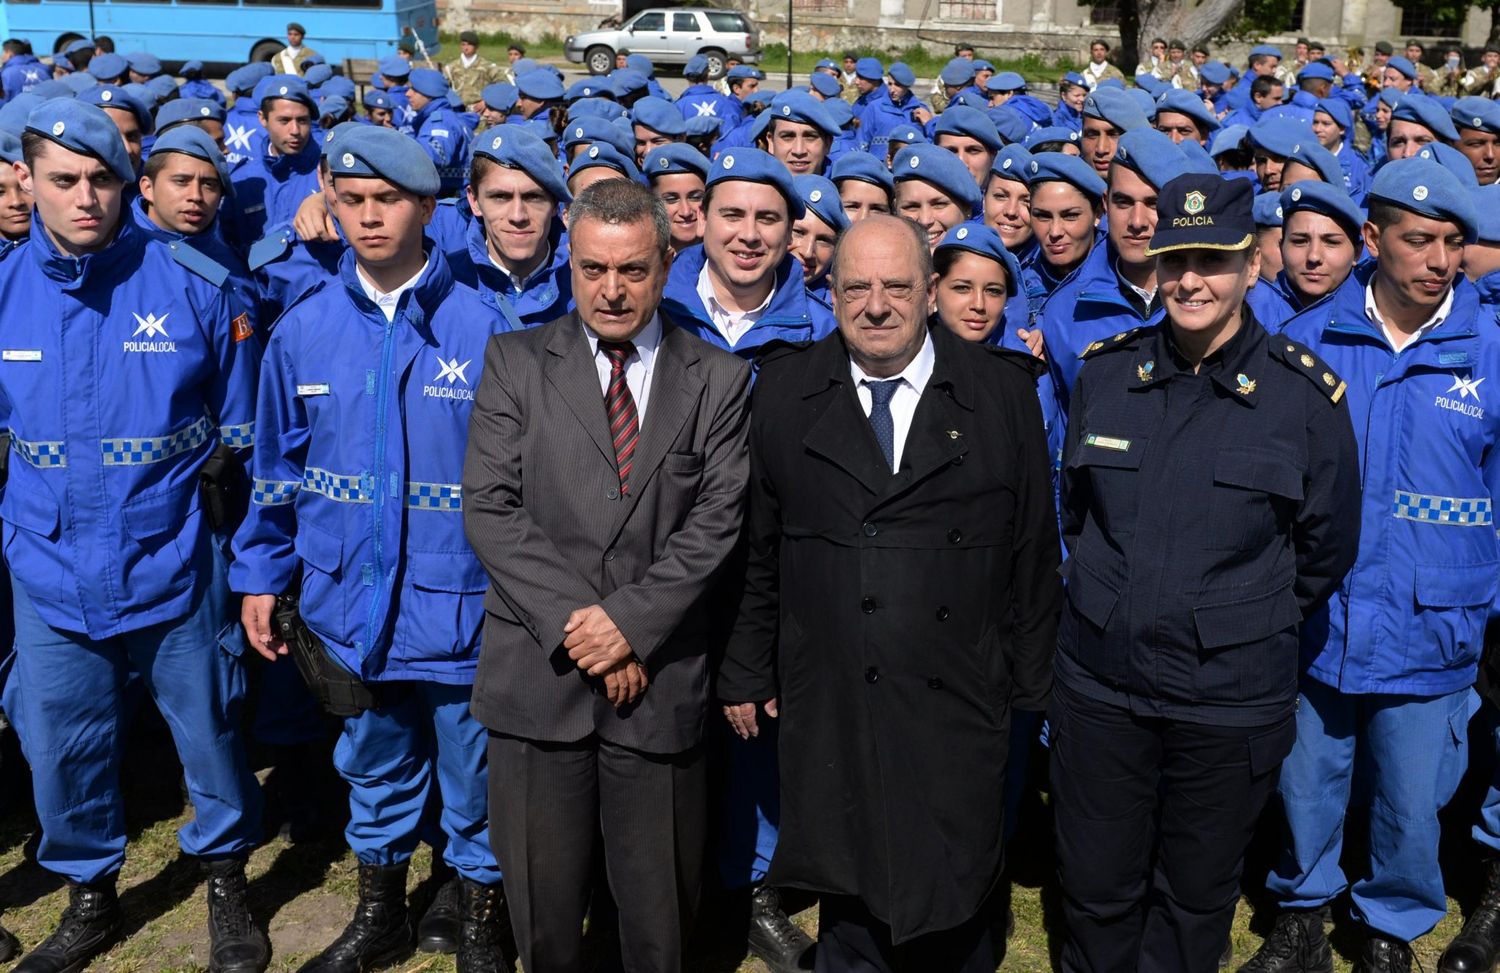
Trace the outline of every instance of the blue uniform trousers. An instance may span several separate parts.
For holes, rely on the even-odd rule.
[[[463,877],[488,886],[502,880],[488,836],[486,730],[469,712],[471,686],[415,682],[385,683],[395,699],[391,704],[347,718],[334,753],[335,768],[349,785],[351,818],[345,835],[361,864],[393,865],[408,861],[424,836],[422,821],[435,780],[441,805],[440,826],[448,841],[443,859]]]
[[[747,887],[764,879],[777,846],[779,834],[779,775],[777,755],[779,720],[770,718],[761,713],[758,720],[760,734],[746,741],[730,732],[722,720],[714,721],[725,739],[726,761],[725,801],[719,838],[718,865],[724,888],[731,890]]]
[[[1481,808],[1479,822],[1473,827],[1472,837],[1482,845],[1500,854],[1500,764],[1497,764]],[[1483,716],[1488,733],[1492,741],[1492,750],[1500,755],[1500,713],[1492,705],[1483,707]]]
[[[1436,697],[1344,693],[1307,679],[1298,703],[1296,744],[1282,768],[1279,787],[1289,832],[1283,859],[1268,879],[1268,888],[1283,906],[1302,909],[1322,906],[1350,887],[1339,861],[1358,748],[1360,773],[1369,775],[1371,875],[1354,882],[1351,893],[1356,918],[1380,933],[1408,942],[1428,933],[1445,915],[1446,900],[1438,856],[1440,833],[1438,813],[1453,795],[1467,763],[1467,723],[1478,703],[1471,689]]]
[[[199,556],[214,563],[203,568],[203,588],[185,617],[100,640],[52,628],[40,619],[21,582],[13,584],[16,660],[5,688],[4,704],[32,769],[36,809],[43,830],[37,858],[41,865],[71,881],[88,883],[117,874],[125,858],[126,832],[120,781],[121,739],[133,712],[125,687],[133,674],[150,692],[172,733],[196,816],[179,831],[180,846],[188,854],[213,859],[245,854],[259,842],[261,791],[248,766],[239,727],[245,684],[241,628],[230,620],[226,564],[218,545],[205,542]]]

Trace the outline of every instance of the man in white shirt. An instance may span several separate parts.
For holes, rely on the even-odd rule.
[[[308,57],[316,56],[317,52],[305,45],[305,29],[300,23],[292,22],[287,25],[287,46],[272,57],[271,62],[276,74],[302,75],[301,65]]]

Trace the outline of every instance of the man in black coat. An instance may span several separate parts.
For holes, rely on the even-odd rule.
[[[822,893],[818,970],[990,971],[994,965],[983,906],[1000,873],[1002,800],[1010,709],[1041,710],[1048,700],[1059,594],[1057,537],[1044,432],[1028,359],[974,346],[926,325],[932,266],[924,236],[912,223],[893,217],[871,217],[845,234],[832,266],[838,332],[805,348],[775,350],[764,357],[753,395],[747,586],[717,686],[729,722],[742,736],[756,733],[758,712],[781,717],[781,839],[768,882]]]

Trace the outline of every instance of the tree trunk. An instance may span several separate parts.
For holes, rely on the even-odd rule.
[[[1139,60],[1142,32],[1141,15],[1137,0],[1118,0],[1118,25],[1121,41],[1116,56],[1116,64],[1128,79],[1132,77]]]
[[[1500,44],[1500,3],[1490,8],[1491,22],[1487,40],[1487,44]]]
[[[1143,45],[1148,38],[1156,36],[1178,38],[1190,46],[1215,36],[1227,25],[1243,14],[1245,4],[1243,0],[1201,0],[1197,4],[1181,0],[1159,0],[1146,10],[1139,23],[1137,36]],[[1123,16],[1120,29],[1124,32]]]

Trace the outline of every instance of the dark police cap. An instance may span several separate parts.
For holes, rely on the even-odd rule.
[[[1189,173],[1172,179],[1160,188],[1157,205],[1158,215],[1157,227],[1146,252],[1148,256],[1185,249],[1241,250],[1250,246],[1255,236],[1256,226],[1253,215],[1254,192],[1249,180],[1225,178],[1217,174]]]

